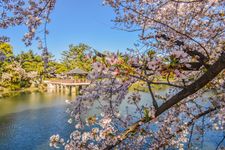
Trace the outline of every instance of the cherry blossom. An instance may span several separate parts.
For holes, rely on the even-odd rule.
[[[100,149],[111,149],[115,148],[122,149],[144,149],[175,148],[182,149],[191,148],[192,139],[191,138],[193,133],[203,135],[205,130],[224,130],[224,74],[225,62],[224,43],[224,29],[225,25],[224,18],[225,1],[199,1],[141,0],[136,1],[130,0],[126,1],[120,0],[105,0],[104,4],[113,8],[115,12],[116,16],[114,20],[121,30],[135,32],[139,32],[140,41],[145,50],[132,51],[124,53],[108,53],[100,56],[95,63],[89,76],[92,82],[90,86],[86,88],[71,106],[71,114],[81,116],[76,120],[81,124],[86,126],[82,118],[88,117],[92,118],[92,123],[88,128],[94,128],[99,125],[99,138],[94,139],[85,132],[85,136],[91,141],[91,146]],[[142,99],[139,91],[142,87],[148,90],[149,95],[150,105],[140,103]],[[167,86],[167,93],[163,94],[155,92],[154,87],[158,85],[163,86]],[[104,114],[103,116],[95,114],[94,122],[92,116],[87,112],[94,107]],[[140,87],[130,94],[130,88],[137,83]],[[80,141],[81,145],[87,144],[87,138]],[[131,112],[131,107],[136,109]]]
[[[82,90],[80,95],[71,103],[67,112],[75,124],[75,128],[66,144],[58,135],[53,135],[50,139],[50,146],[58,148],[59,144],[65,145],[64,149],[155,149],[166,148],[191,149],[193,140],[191,135],[195,134],[201,140],[205,132],[210,131],[224,131],[225,85],[225,54],[224,50],[225,32],[225,0],[179,0],[104,0],[104,5],[109,6],[114,10],[115,14],[114,22],[119,29],[126,31],[139,33],[139,39],[140,43],[135,45],[135,49],[122,53],[105,53],[107,54],[95,53],[96,60],[91,71],[87,78],[92,82],[86,89]],[[48,32],[45,25],[51,20],[49,16],[55,5],[56,0],[51,0],[45,1],[41,0],[37,1],[31,0],[27,1],[19,0],[1,0],[0,4],[4,9],[1,15],[0,28],[5,29],[11,26],[26,25],[28,30],[23,39],[26,45],[30,45],[35,36],[43,50],[43,59],[46,65],[48,61],[48,55],[47,46],[43,45],[41,41],[46,41],[46,35]],[[149,104],[145,104],[141,103],[143,98],[140,93],[141,89],[145,89],[148,93]],[[154,90],[158,86],[166,86],[168,90],[163,94]],[[26,72],[19,67],[15,67],[15,71],[22,75],[22,77],[27,77]],[[41,27],[44,28],[44,40],[36,35],[37,32]],[[9,79],[11,75],[3,74],[3,79]],[[139,86],[131,92],[131,88],[136,84]],[[94,108],[99,111],[94,114],[90,111]],[[3,34],[0,40],[8,40]],[[92,57],[87,54],[87,58]],[[221,147],[220,143],[217,147]]]

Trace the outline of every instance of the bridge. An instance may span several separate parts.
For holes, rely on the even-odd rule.
[[[75,80],[71,79],[54,79],[56,80],[52,79],[54,80],[45,80],[44,83],[47,84],[47,89],[48,91],[53,90],[59,92],[63,92],[71,94],[73,93],[78,94],[80,90],[81,89],[89,85],[90,83],[91,82],[85,79],[79,79]]]

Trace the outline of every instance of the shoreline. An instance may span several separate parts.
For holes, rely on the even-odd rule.
[[[16,96],[21,93],[24,92],[43,92],[46,90],[42,87],[29,87],[31,88],[26,88],[14,91],[6,89],[2,91],[0,91],[0,100],[7,97],[11,97]]]

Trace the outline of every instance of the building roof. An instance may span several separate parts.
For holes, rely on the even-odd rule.
[[[70,75],[77,75],[75,74],[80,75],[85,75],[89,73],[85,71],[78,68],[74,68],[76,69],[71,70],[65,74]]]

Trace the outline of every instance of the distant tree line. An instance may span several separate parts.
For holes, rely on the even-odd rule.
[[[91,68],[92,59],[87,56],[91,55],[91,47],[85,44],[70,45],[68,50],[64,50],[62,53],[62,56],[60,60],[55,60],[53,55],[50,54],[49,57],[47,72],[44,71],[44,62],[41,55],[37,54],[32,50],[26,51],[22,51],[20,54],[16,55],[13,52],[13,47],[9,43],[5,43],[1,42],[0,45],[0,86],[12,90],[17,90],[23,88],[29,88],[32,84],[36,86],[41,83],[43,79],[48,78],[54,78],[58,74],[62,74],[66,72],[75,68],[79,68],[89,72]]]

